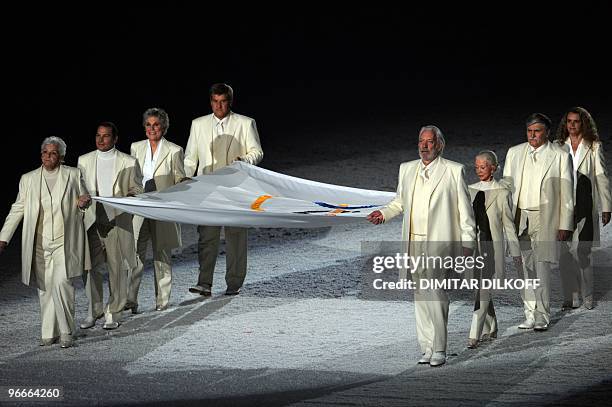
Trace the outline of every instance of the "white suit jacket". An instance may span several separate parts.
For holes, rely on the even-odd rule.
[[[539,159],[544,160],[542,177],[538,181],[540,185],[540,203],[539,212],[541,229],[537,239],[545,244],[539,244],[538,255],[539,261],[545,261],[554,262],[558,261],[559,249],[557,238],[558,230],[567,230],[572,231],[574,228],[573,209],[574,211],[572,161],[568,152],[551,143]],[[529,143],[525,142],[510,148],[507,153],[503,175],[505,180],[511,187],[513,204],[512,209],[515,222],[519,217],[517,205],[523,179],[523,169],[526,159],[528,159]]]
[[[113,185],[113,197],[124,197],[128,195],[136,195],[143,192],[142,181],[142,174],[136,159],[130,155],[117,151],[117,157],[115,163],[115,167]],[[136,267],[136,254],[134,244],[134,240],[132,220],[132,215],[125,212],[120,212],[115,219],[116,225],[119,229],[118,232],[121,249],[123,256],[131,267]],[[96,175],[97,149],[78,158],[78,166],[82,173],[87,188],[91,196],[98,196],[96,180]],[[94,202],[85,212],[85,226],[87,230],[96,222],[96,210],[97,206]]]
[[[89,260],[85,242],[85,229],[83,219],[83,211],[77,207],[78,197],[88,193],[84,183],[79,169],[67,166],[61,165],[52,197],[60,203],[64,226],[64,248],[67,278],[79,277],[85,269],[89,269]],[[10,242],[17,227],[23,218],[22,243],[22,282],[27,285],[32,285],[44,290],[44,276],[31,274],[36,227],[40,209],[41,188],[43,184],[42,175],[42,167],[22,175],[20,180],[17,198],[6,219],[0,234],[0,241]]]
[[[430,180],[432,191],[430,196],[416,196],[415,191],[415,182],[418,176],[420,160],[402,163],[399,170],[399,176],[396,196],[388,205],[381,209],[385,221],[403,213],[402,239],[408,242],[410,234],[410,224],[412,204],[413,200],[418,199],[427,200],[429,208],[427,230],[427,242],[462,242],[457,247],[475,248],[475,224],[471,202],[464,176],[464,165],[439,157],[438,167]],[[455,255],[462,255],[462,253],[455,253]]]
[[[593,240],[597,245],[600,239],[598,206],[602,212],[612,212],[612,201],[609,177],[603,150],[601,142],[596,141],[589,145],[583,141],[584,149],[577,169],[578,173],[587,177],[590,183],[591,191],[591,196],[586,199],[591,199],[592,207],[592,214],[594,225],[593,231],[594,233]],[[556,143],[569,154],[571,147],[565,143],[561,144],[557,141]],[[579,201],[586,197],[575,197],[575,205],[579,205]]]
[[[162,191],[180,182],[181,179],[185,177],[183,148],[162,137],[163,141],[160,148],[153,175],[155,191]],[[163,249],[171,249],[181,246],[181,230],[179,224],[170,222],[156,221],[154,227],[156,250]],[[141,172],[143,168],[148,146],[148,140],[136,142],[131,145],[131,155],[137,159]],[[142,223],[142,217],[138,216],[134,216],[134,229],[137,234]]]
[[[197,175],[212,173],[214,163],[216,169],[220,168],[212,155],[212,143],[216,136],[215,129],[215,120],[212,113],[192,121],[190,134],[185,152],[184,166],[187,177],[193,176],[197,169]],[[237,157],[250,164],[256,165],[264,158],[255,121],[249,117],[231,112],[227,117],[225,136],[229,137],[227,153],[225,159],[229,164]]]
[[[511,256],[516,257],[521,255],[518,239],[516,232],[512,208],[512,195],[508,186],[493,179],[491,189],[485,190],[485,206],[495,252],[495,276],[492,278],[503,278],[505,266],[504,259],[506,251],[504,243],[504,236],[507,242],[507,250]],[[480,190],[476,188],[479,183],[476,183],[469,186],[469,190],[472,202],[477,194]]]

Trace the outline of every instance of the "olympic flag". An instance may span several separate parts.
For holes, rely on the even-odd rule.
[[[347,187],[311,181],[285,175],[240,162],[234,162],[233,164],[207,175],[202,175],[176,185],[160,192],[145,193],[134,197],[119,198],[101,197],[91,197],[95,200],[123,211],[153,219],[188,224],[219,226],[264,227],[288,227],[305,228],[331,226],[348,223],[363,222],[365,217],[372,211],[385,205],[395,197],[395,193]]]

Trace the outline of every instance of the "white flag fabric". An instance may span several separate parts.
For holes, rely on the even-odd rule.
[[[93,197],[94,200],[104,203],[126,212],[153,219],[188,224],[219,226],[259,227],[290,227],[305,228],[330,226],[347,223],[362,222],[369,213],[386,204],[395,197],[395,193],[353,188],[311,181],[285,175],[240,162],[236,162],[211,174],[198,176],[160,192],[145,193],[134,197],[119,198]]]

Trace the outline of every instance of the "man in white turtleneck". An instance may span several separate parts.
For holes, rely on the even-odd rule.
[[[132,224],[132,215],[101,204],[97,203],[89,208],[85,215],[85,225],[87,229],[92,265],[92,270],[85,275],[86,293],[89,301],[88,316],[80,326],[84,329],[93,327],[97,319],[105,317],[104,329],[114,329],[118,327],[127,298],[127,274],[126,263],[131,268],[136,267],[136,256]],[[86,185],[92,196],[115,197],[133,196],[142,193],[142,175],[136,159],[114,148],[118,138],[117,127],[111,121],[98,124],[96,136],[96,150],[79,157],[78,165],[82,172]],[[103,308],[103,278],[99,268],[103,263],[107,263],[110,295],[107,304]]]

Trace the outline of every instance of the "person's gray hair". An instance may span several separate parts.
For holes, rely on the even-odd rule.
[[[443,152],[445,145],[445,140],[444,136],[442,132],[437,126],[433,125],[426,125],[421,128],[419,132],[419,139],[420,137],[424,131],[431,131],[436,137],[437,142],[440,144],[440,150],[439,155],[441,156]]]
[[[525,121],[526,128],[536,123],[541,124],[545,126],[547,132],[550,132],[552,126],[552,122],[550,118],[547,116],[541,113],[531,113],[527,118]]]
[[[157,107],[153,107],[146,110],[143,114],[143,126],[146,126],[146,122],[149,117],[154,117],[158,118],[163,129],[163,135],[165,136],[169,127],[169,117],[165,110]]]
[[[492,165],[496,167],[496,172],[499,167],[498,158],[496,154],[492,151],[488,150],[482,150],[484,151],[480,151],[477,155],[476,158],[480,158],[484,159]]]
[[[46,137],[43,141],[41,145],[41,154],[43,151],[45,146],[49,144],[53,144],[58,146],[58,149],[60,157],[65,157],[67,147],[65,142],[60,138],[55,136],[49,136],[51,137]]]

